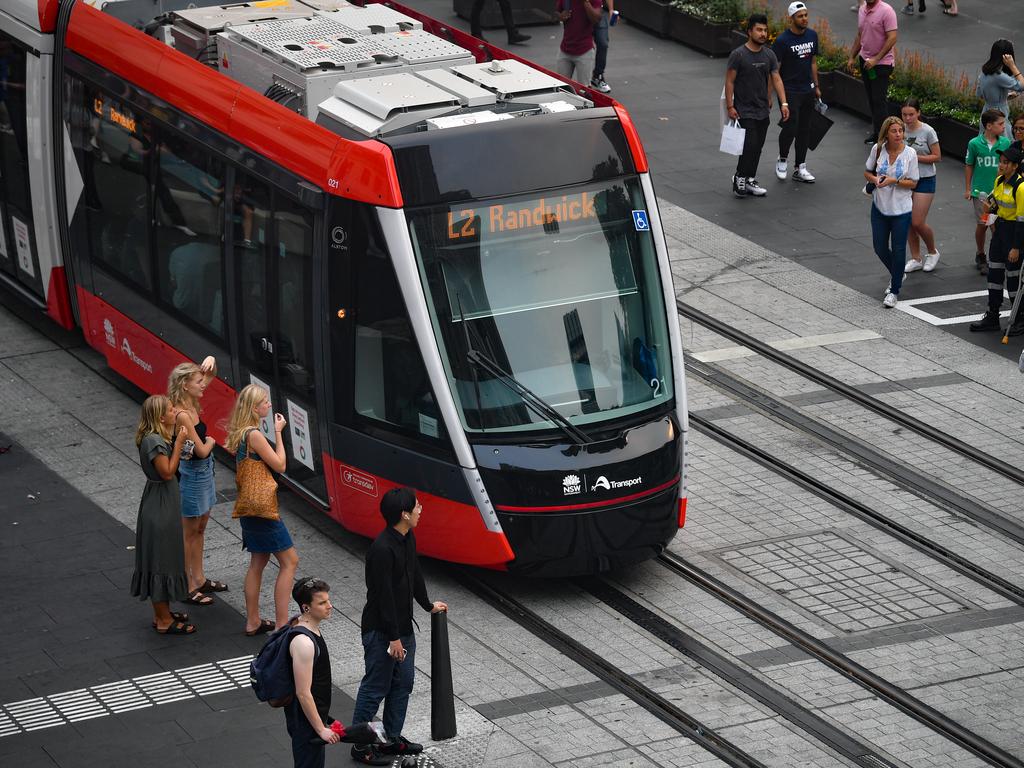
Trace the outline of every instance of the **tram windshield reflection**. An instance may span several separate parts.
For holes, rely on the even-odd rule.
[[[479,201],[410,211],[410,228],[439,345],[466,428],[471,431],[547,429],[557,426],[493,374],[472,364],[467,355],[477,349],[576,426],[627,415],[667,402],[672,396],[672,372],[664,302],[655,249],[639,180],[631,178],[532,195]]]

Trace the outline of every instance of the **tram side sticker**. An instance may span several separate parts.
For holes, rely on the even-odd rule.
[[[290,430],[292,451],[293,457],[311,470],[315,470],[313,460],[311,440],[309,432],[308,417],[307,411],[290,400],[286,400],[288,424]]]
[[[341,465],[340,470],[341,479],[344,484],[360,492],[376,498],[378,493],[376,478],[361,472],[345,465]]]
[[[29,229],[27,224],[16,217],[11,216],[19,267],[29,276],[35,277],[34,269],[31,257],[31,250]]]
[[[636,231],[650,231],[650,225],[647,213],[645,210],[632,210],[632,215]]]
[[[275,444],[276,440],[275,431],[273,427],[273,404],[271,400],[271,407],[267,416],[262,418],[259,423],[259,428],[261,432],[271,444]],[[266,391],[271,398],[271,386],[254,375],[250,373],[250,383],[260,387]]]

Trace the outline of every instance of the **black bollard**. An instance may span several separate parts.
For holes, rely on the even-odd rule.
[[[432,692],[431,711],[431,738],[435,741],[445,740],[457,735],[447,622],[447,614],[444,610],[432,614],[432,640],[431,679]]]

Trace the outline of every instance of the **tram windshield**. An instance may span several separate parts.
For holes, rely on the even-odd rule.
[[[437,338],[465,428],[470,431],[505,431],[565,428],[529,399],[531,394],[574,426],[629,415],[668,401],[673,396],[670,348],[658,262],[639,179],[629,178],[527,196],[510,197],[414,210],[409,213],[410,229]],[[479,365],[481,358],[494,364]]]

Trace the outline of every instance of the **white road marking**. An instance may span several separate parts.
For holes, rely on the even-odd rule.
[[[860,329],[852,331],[785,339],[766,343],[770,346],[781,351],[789,351],[836,344],[871,340],[881,338],[880,334],[866,329]],[[742,346],[724,348],[691,354],[690,357],[701,362],[716,362],[753,356],[757,354],[754,350]]]
[[[248,671],[252,656],[243,656],[144,676],[0,705],[0,738],[182,700],[250,686]]]
[[[978,298],[987,297],[988,291],[982,290],[963,293],[928,297],[918,299],[900,300],[896,307],[899,310],[916,318],[935,326],[953,325],[978,321],[984,315],[984,311],[975,314],[943,318],[924,311],[918,308],[923,305],[969,298]],[[1009,317],[1010,310],[1000,311],[1000,317]],[[1004,290],[1004,298],[1009,296]]]

